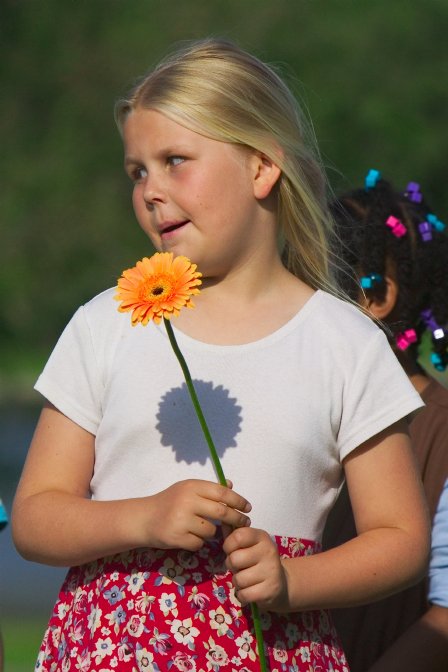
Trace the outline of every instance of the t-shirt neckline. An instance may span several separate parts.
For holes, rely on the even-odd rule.
[[[235,353],[267,347],[289,335],[314,309],[316,305],[320,300],[324,292],[318,288],[314,293],[298,311],[297,313],[284,324],[274,331],[259,339],[246,343],[233,345],[213,344],[191,337],[175,327],[175,319],[171,322],[178,344],[192,350],[205,350],[225,353],[223,352]],[[165,335],[166,333],[163,323],[157,326]]]

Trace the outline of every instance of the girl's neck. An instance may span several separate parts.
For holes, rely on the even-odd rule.
[[[205,280],[200,294],[194,298],[195,309],[191,311],[183,311],[174,323],[179,330],[197,340],[217,345],[238,345],[256,341],[276,331],[290,320],[313,295],[314,291],[290,273],[281,264],[277,267],[270,266],[257,279],[253,274],[242,271],[237,277],[233,276],[219,281]]]

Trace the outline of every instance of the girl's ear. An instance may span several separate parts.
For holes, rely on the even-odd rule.
[[[364,305],[373,316],[381,320],[385,320],[391,314],[395,307],[398,295],[398,286],[394,279],[389,276],[385,276],[384,280],[386,287],[384,298],[382,299],[376,297],[364,299]]]
[[[281,174],[281,170],[275,162],[266,155],[260,152],[254,152],[251,158],[251,166],[253,178],[253,182],[254,194],[257,199],[261,200],[269,196],[274,186],[278,180]]]

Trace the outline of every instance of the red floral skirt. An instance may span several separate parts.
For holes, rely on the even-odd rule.
[[[230,573],[225,569],[220,540],[213,540],[196,554],[181,550],[137,550],[96,561],[70,570],[62,587],[42,643],[35,669],[41,672],[167,672],[260,672],[250,607],[242,607],[235,595]],[[327,612],[322,610],[284,614],[260,613],[269,672],[349,672],[345,657]],[[282,557],[294,557],[311,554],[320,550],[314,542],[286,537],[274,537]]]

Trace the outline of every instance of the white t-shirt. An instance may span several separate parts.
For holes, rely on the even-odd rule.
[[[357,446],[423,404],[398,363],[382,331],[354,307],[318,290],[300,311],[280,329],[256,342],[234,346],[210,345],[193,339],[175,329],[177,341],[187,362],[226,477],[233,481],[234,489],[252,502],[251,523],[273,534],[320,541],[325,520],[343,482],[342,460]],[[163,324],[131,327],[130,314],[119,313],[110,288],[79,309],[67,326],[36,384],[36,389],[73,421],[96,436],[95,468],[91,484],[92,498],[103,500],[145,496],[161,491],[176,481],[191,478],[216,480],[206,445],[178,362],[172,350]]]

